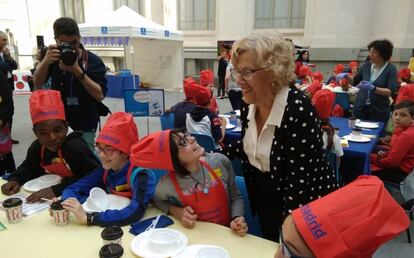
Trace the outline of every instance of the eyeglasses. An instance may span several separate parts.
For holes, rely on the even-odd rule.
[[[285,243],[283,239],[283,234],[281,229],[280,231],[279,244],[279,248],[281,248],[283,256],[283,257],[290,258],[304,258],[306,257],[297,256],[291,251]]]
[[[118,150],[117,149],[109,147],[103,147],[99,145],[95,145],[95,149],[98,154],[100,154],[102,151],[106,156],[110,156],[113,155],[114,152]]]
[[[181,136],[177,134],[176,137],[178,138],[177,145],[180,147],[185,147],[187,146],[189,141],[188,140],[189,137],[191,137],[191,134],[188,132],[184,132],[184,134],[185,135]]]
[[[241,71],[240,72],[233,68],[230,70],[232,76],[236,81],[239,77],[239,76],[243,79],[248,80],[252,79],[252,75],[253,76],[255,72],[262,70],[266,70],[268,68],[257,68],[259,69],[250,70],[246,69]]]

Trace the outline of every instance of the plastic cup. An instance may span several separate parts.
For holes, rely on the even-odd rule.
[[[235,111],[231,111],[230,114],[229,122],[232,124],[237,126],[237,115]]]
[[[5,210],[8,221],[10,224],[14,224],[19,222],[23,220],[22,205],[22,200],[18,198],[13,197],[6,199],[3,203],[3,207]]]
[[[95,187],[91,189],[90,192],[89,201],[88,199],[89,204],[92,204],[93,208],[97,208],[97,210],[105,210],[107,207],[109,203],[108,198],[106,192],[102,189],[98,187]]]
[[[99,257],[102,258],[119,258],[123,256],[124,251],[122,246],[118,244],[107,244],[103,246],[102,246],[99,253]]]
[[[117,226],[106,227],[101,233],[101,236],[103,240],[103,243],[104,245],[114,243],[112,244],[117,244],[122,245],[122,241],[123,231],[121,227]]]
[[[356,118],[354,117],[350,117],[348,120],[348,127],[350,128],[354,128],[356,123]]]
[[[152,251],[159,253],[167,253],[175,250],[178,246],[180,237],[179,236],[176,232],[170,230],[162,229],[156,229],[150,234],[149,239],[149,246]]]
[[[339,137],[339,131],[340,129],[336,127],[335,129],[334,127],[334,134],[338,135]]]
[[[228,254],[223,250],[221,248],[211,247],[204,247],[206,248],[202,248],[197,252],[196,257],[199,258],[228,258]]]
[[[361,129],[359,128],[353,128],[351,137],[356,140],[360,140],[362,137]]]
[[[50,207],[51,207],[52,215],[54,219],[54,223],[57,225],[62,226],[67,225],[69,222],[69,214],[67,210],[65,210],[61,203],[64,201],[60,200],[52,203]]]

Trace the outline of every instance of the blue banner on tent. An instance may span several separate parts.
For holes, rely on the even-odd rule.
[[[124,94],[125,112],[132,114],[134,116],[144,117],[153,116],[160,116],[164,115],[165,111],[165,98],[163,89],[125,89]]]
[[[102,27],[101,28],[101,33],[103,34],[107,34],[108,32],[108,27],[104,27],[106,26]]]
[[[146,32],[146,28],[140,28],[140,34],[142,35],[146,35],[147,33]]]

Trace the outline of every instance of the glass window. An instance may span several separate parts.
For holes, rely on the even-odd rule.
[[[304,26],[305,18],[306,0],[255,0],[255,29],[276,28],[303,28]]]
[[[114,10],[115,10],[123,6],[124,5],[128,6],[129,8],[142,15],[143,15],[144,8],[143,4],[144,6],[143,0],[113,0],[113,2]]]
[[[180,30],[215,30],[215,0],[178,0],[178,26]]]

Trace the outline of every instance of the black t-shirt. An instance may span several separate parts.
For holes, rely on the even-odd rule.
[[[62,179],[61,183],[52,187],[53,190],[56,196],[60,196],[64,188],[71,184],[80,178],[89,173],[99,166],[100,166],[100,163],[95,155],[90,148],[82,138],[82,133],[78,132],[73,132],[67,136],[67,137],[61,148],[62,152],[62,157],[69,166],[74,176],[72,177],[66,177]],[[36,139],[28,149],[26,157],[24,161],[10,177],[9,181],[15,181],[22,185],[26,182],[43,175],[45,175],[45,171],[41,166],[41,150],[42,146],[38,140]],[[57,152],[53,152],[45,148],[44,151],[44,158],[43,163],[46,165],[52,164],[52,160],[59,157]]]
[[[88,132],[93,132],[96,130],[99,117],[97,106],[97,101],[92,97],[81,83],[75,77],[72,73],[61,71],[57,61],[49,66],[49,76],[51,76],[51,89],[60,91],[65,108],[66,119],[72,129]],[[78,60],[80,66],[84,70],[88,77],[101,86],[104,97],[107,91],[107,81],[105,76],[106,70],[105,66],[101,59],[91,52],[87,51],[87,62],[83,58]]]
[[[196,107],[196,105],[192,102],[187,101],[183,101],[178,103],[171,108],[171,110],[174,114],[174,128],[185,128],[186,126],[186,114],[189,113],[193,112],[193,111]]]

